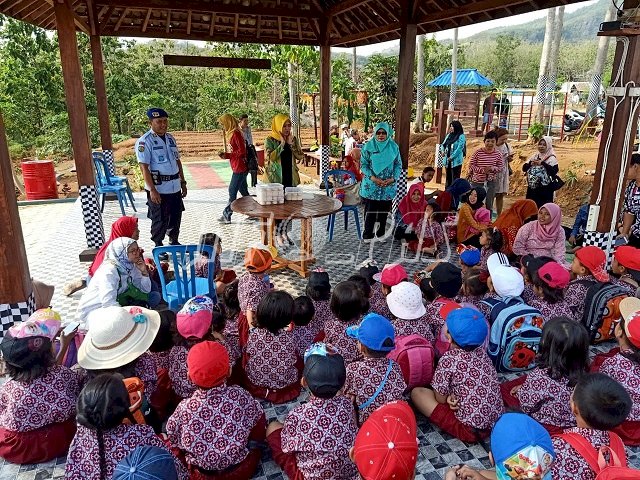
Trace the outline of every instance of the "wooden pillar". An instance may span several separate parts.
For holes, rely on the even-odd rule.
[[[65,95],[70,127],[74,159],[76,168],[86,236],[89,249],[98,249],[104,242],[104,233],[95,184],[93,169],[84,89],[78,51],[73,11],[69,4],[69,0],[54,0],[53,4],[54,8],[63,75]]]
[[[321,183],[325,172],[329,169],[330,145],[330,110],[332,93],[331,90],[331,50],[329,44],[320,45],[320,151],[321,155],[320,168],[320,179]]]
[[[104,68],[101,44],[101,39],[99,35],[90,35],[90,42],[93,68],[98,120],[100,129],[101,145],[105,159],[112,173],[115,174],[115,169],[113,155],[113,150],[108,106],[104,73]]]
[[[0,340],[4,333],[14,322],[26,320],[35,308],[35,302],[32,291],[32,285],[21,226],[13,181],[12,168],[2,115],[0,114],[0,187],[0,251]]]

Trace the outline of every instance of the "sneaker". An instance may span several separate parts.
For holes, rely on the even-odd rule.
[[[66,284],[63,288],[63,295],[68,296],[69,296],[78,291],[86,287],[86,283],[85,280],[78,279],[74,281]]]
[[[363,236],[362,240],[363,242],[368,244],[372,242],[372,238],[364,238]]]
[[[231,219],[227,218],[224,215],[219,218],[218,217],[218,222],[222,224],[231,224]]]

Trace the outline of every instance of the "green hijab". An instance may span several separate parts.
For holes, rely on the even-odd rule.
[[[376,175],[392,165],[394,161],[399,154],[399,147],[392,138],[393,132],[390,125],[386,122],[379,122],[374,129],[374,135],[364,146],[362,150],[363,156],[366,152],[371,160],[371,168]],[[386,130],[387,136],[384,141],[378,141],[376,133],[381,129]]]

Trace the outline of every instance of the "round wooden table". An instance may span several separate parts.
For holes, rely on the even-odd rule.
[[[279,269],[288,268],[305,277],[309,274],[308,265],[316,260],[313,254],[312,228],[313,218],[330,215],[340,210],[342,203],[337,199],[324,195],[312,194],[312,197],[297,201],[287,201],[283,204],[275,205],[260,205],[252,196],[246,196],[235,200],[231,205],[232,211],[252,217],[260,218],[261,239],[264,244],[277,250],[275,243],[275,220],[297,219],[301,220],[301,240],[300,249],[301,253],[298,258],[291,260],[278,255],[273,260],[272,269]]]

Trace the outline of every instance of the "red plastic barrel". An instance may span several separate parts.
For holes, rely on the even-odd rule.
[[[21,165],[27,200],[58,199],[57,184],[55,170],[53,161],[49,160],[42,160],[40,161],[23,161]]]
[[[264,167],[265,161],[265,152],[263,147],[256,147],[256,151],[258,159],[258,163],[260,167]]]

